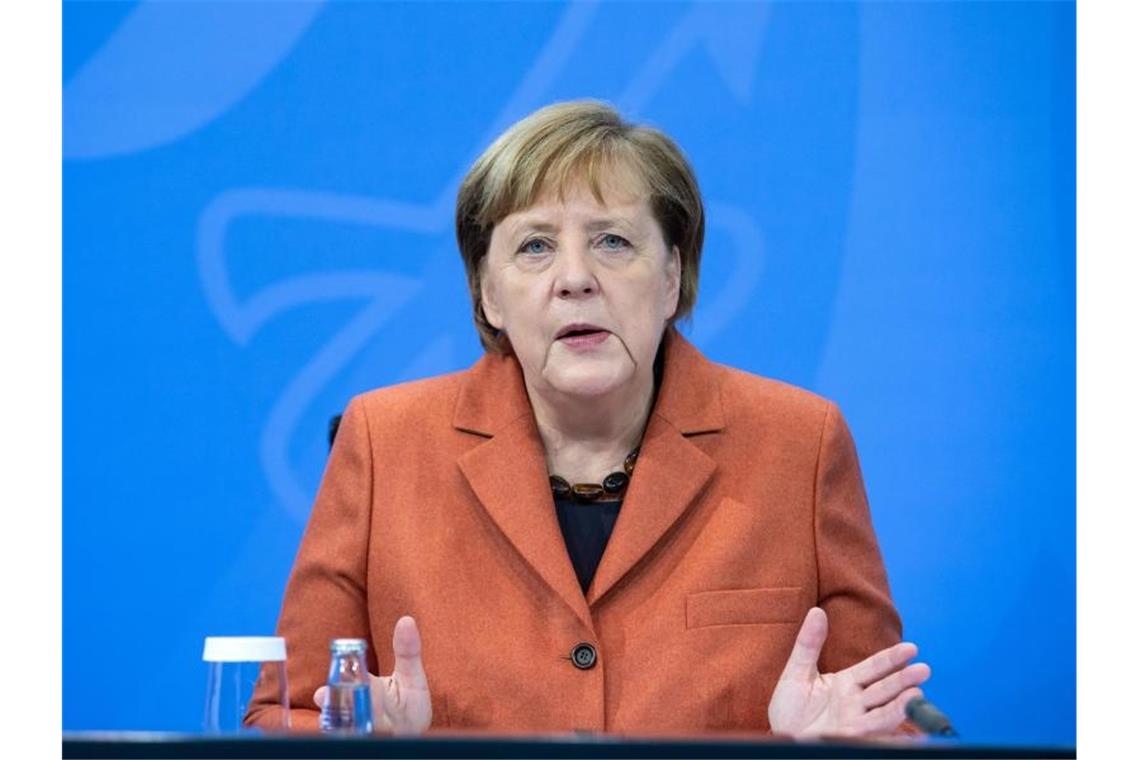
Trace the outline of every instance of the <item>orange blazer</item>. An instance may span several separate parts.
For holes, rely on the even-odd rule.
[[[768,730],[767,705],[807,610],[819,604],[829,615],[830,633],[819,664],[822,673],[842,669],[899,640],[901,629],[874,534],[853,441],[836,405],[805,391],[710,362],[680,335],[669,331],[659,392],[616,526],[586,595],[580,589],[557,522],[541,442],[516,359],[487,354],[467,371],[364,393],[349,403],[285,592],[277,633],[286,638],[288,687],[293,728],[315,729],[318,717],[311,695],[326,677],[332,637],[361,637],[369,640],[370,670],[380,675],[392,672],[391,636],[398,617],[410,613],[418,622],[433,706],[433,727],[527,732],[581,730],[632,733]],[[257,690],[249,717],[253,723],[274,727],[281,719],[269,678]],[[576,667],[570,653],[583,642],[596,652],[592,668]]]

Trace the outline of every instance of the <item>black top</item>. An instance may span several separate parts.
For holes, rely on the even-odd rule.
[[[584,503],[569,499],[554,498],[558,519],[568,552],[583,592],[588,590],[616,522],[622,501],[618,500]]]

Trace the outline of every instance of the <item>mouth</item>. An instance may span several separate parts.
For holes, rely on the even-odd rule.
[[[589,351],[605,342],[611,334],[608,330],[594,325],[581,323],[564,326],[556,335],[556,342],[572,350],[579,351]]]
[[[589,336],[600,337],[599,334],[608,334],[609,331],[591,324],[581,323],[576,323],[563,327],[556,335],[556,340],[588,337]]]

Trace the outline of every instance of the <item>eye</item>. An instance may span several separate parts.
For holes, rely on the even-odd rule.
[[[534,238],[525,241],[519,249],[519,252],[533,255],[545,253],[550,249],[549,245],[546,240],[539,238]]]
[[[622,250],[630,245],[626,239],[613,233],[602,235],[599,242],[602,248],[609,250]]]

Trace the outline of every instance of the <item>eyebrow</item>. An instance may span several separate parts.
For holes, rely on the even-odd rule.
[[[586,222],[585,228],[588,231],[599,231],[603,229],[615,227],[623,227],[631,231],[636,231],[636,227],[628,220],[621,217],[604,217]],[[547,232],[559,232],[559,226],[545,221],[537,220],[528,221],[524,218],[512,226],[512,234],[517,235],[532,231]]]

